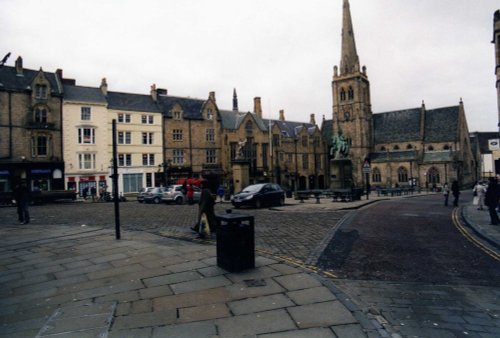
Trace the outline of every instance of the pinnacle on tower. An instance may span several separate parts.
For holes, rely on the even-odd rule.
[[[238,100],[237,95],[235,87],[233,90],[233,111],[237,112],[238,110]]]
[[[350,10],[349,0],[343,0],[343,15],[342,38],[340,72],[341,75],[350,74],[357,72],[359,72],[360,67],[359,62],[359,58],[357,54],[354,34]]]

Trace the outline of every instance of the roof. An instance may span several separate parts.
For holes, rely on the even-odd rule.
[[[295,137],[301,132],[303,128],[307,129],[309,135],[311,135],[315,132],[316,128],[315,124],[309,123],[291,121],[275,120],[271,120],[271,124],[276,124],[282,132],[284,136],[291,137]],[[270,120],[265,119],[266,123]]]
[[[39,74],[40,70],[23,69],[23,75],[18,77],[15,67],[8,66],[4,66],[0,67],[0,90],[6,90],[19,91],[32,90],[31,86],[34,78]],[[50,84],[52,94],[62,94],[62,89],[55,73],[53,73],[42,71],[45,76]]]
[[[497,132],[475,132],[470,134],[471,138],[473,137],[477,137],[478,141],[479,148],[479,152],[482,154],[488,154],[492,152],[489,148],[489,142],[487,142],[491,139],[498,139],[499,137],[499,133]],[[475,147],[476,142],[472,142],[471,145]]]
[[[171,111],[174,105],[178,104],[182,107],[183,111],[183,119],[203,119],[202,110],[204,104],[206,100],[199,99],[170,96],[159,95],[158,98],[161,107],[165,117],[172,117]]]
[[[440,108],[426,111],[425,122],[425,142],[448,142],[457,140],[459,127],[458,125],[459,115],[459,106],[454,106],[450,107]]]
[[[114,92],[109,91],[107,96],[108,108],[111,109],[129,111],[154,112],[160,113],[161,111],[159,107],[150,95],[132,94],[128,93]]]
[[[68,101],[84,102],[93,103],[106,104],[107,102],[105,97],[100,89],[100,88],[68,85],[64,85],[64,99]]]
[[[389,112],[373,114],[374,132],[375,144],[388,143],[397,143],[411,141],[415,141],[420,139],[420,126],[421,108],[415,108],[413,109],[409,109]]]

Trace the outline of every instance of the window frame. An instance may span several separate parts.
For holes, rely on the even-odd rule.
[[[91,144],[95,144],[95,128],[93,127],[79,127],[77,131],[78,139],[78,144],[87,144],[85,145]],[[90,131],[90,135],[88,136],[90,139],[89,143],[85,141],[86,138],[85,131],[88,130]]]
[[[83,106],[81,107],[80,116],[80,120],[85,121],[91,121],[91,107],[87,106]]]

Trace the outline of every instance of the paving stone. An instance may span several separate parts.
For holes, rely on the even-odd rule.
[[[153,310],[152,305],[152,301],[151,299],[147,299],[145,300],[141,300],[133,301],[131,302],[130,313],[137,313],[152,312]]]
[[[113,266],[118,267],[126,265],[151,261],[157,261],[162,259],[160,256],[152,254],[138,255],[134,255],[132,254],[123,259],[114,260],[110,262]]]
[[[116,330],[110,331],[107,337],[110,338],[150,338],[152,334],[153,329],[152,327],[147,327],[149,328],[134,329]]]
[[[152,338],[163,338],[167,337],[184,338],[213,338],[217,337],[217,329],[213,321],[205,321],[201,322],[196,322],[184,324],[170,325],[163,327],[157,327],[153,329],[153,333]]]
[[[97,264],[107,262],[111,262],[117,260],[122,260],[128,258],[129,256],[123,253],[117,253],[113,254],[107,255],[97,257],[97,258],[90,259],[91,262]]]
[[[220,319],[216,320],[219,336],[221,338],[227,338],[240,337],[246,335],[253,335],[267,333],[286,331],[296,329],[296,326],[286,311],[281,309],[263,312]]]
[[[273,279],[285,288],[290,291],[309,288],[321,286],[321,283],[316,279],[308,274],[304,273],[300,273],[296,274],[288,275],[276,277]]]
[[[172,290],[170,289],[168,285],[163,285],[155,287],[141,289],[139,290],[140,296],[143,299],[154,298],[171,295],[173,294]]]
[[[127,282],[110,285],[105,286],[97,288],[89,289],[77,292],[75,295],[77,299],[83,299],[97,297],[119,293],[125,292],[126,291],[137,290],[143,287],[142,283],[136,280],[136,281]]]
[[[336,297],[331,293],[329,289],[323,286],[318,287],[310,288],[300,290],[287,292],[288,297],[294,301],[298,305],[302,305],[314,303],[327,301],[336,300]]]
[[[299,328],[320,327],[345,324],[357,323],[357,321],[349,311],[338,301],[332,301],[330,302],[319,303],[287,308],[289,312]]]
[[[138,291],[128,291],[130,292],[126,292],[111,294],[95,298],[95,302],[107,302],[111,301],[122,302],[126,302],[124,301],[130,302],[140,300],[141,298]]]
[[[194,270],[206,267],[207,265],[199,261],[190,261],[188,262],[182,263],[180,264],[168,265],[168,268],[173,272],[181,272]]]
[[[260,286],[250,287],[243,283],[239,283],[226,286],[227,291],[229,296],[231,300],[234,300],[250,298],[280,293],[286,290],[273,280],[271,279],[265,279],[265,286]]]
[[[271,268],[277,271],[281,274],[283,275],[300,273],[301,271],[298,269],[289,265],[281,263],[277,264],[275,264],[269,265],[269,268]]]
[[[143,279],[144,284],[148,287],[151,287],[163,285],[174,284],[187,281],[200,279],[204,276],[195,271],[185,271],[185,272],[165,274],[165,275],[148,278]]]
[[[196,291],[215,288],[223,286],[230,285],[232,282],[223,276],[216,276],[214,277],[208,277],[196,280],[188,281],[175,284],[171,284],[170,287],[175,294],[179,294]]]
[[[338,337],[347,338],[359,338],[366,337],[366,333],[365,333],[360,325],[356,324],[348,324],[346,325],[340,325],[332,326],[331,328],[335,333]]]
[[[169,257],[159,259],[155,261],[147,261],[141,262],[142,265],[148,268],[153,268],[169,266],[178,264],[183,263],[185,263],[185,259],[181,256],[176,255],[174,256],[167,256]]]
[[[220,318],[228,317],[232,316],[226,304],[219,303],[217,304],[211,304],[199,306],[183,308],[179,308],[179,321],[184,322],[201,321]]]
[[[263,279],[273,277],[280,275],[281,274],[277,271],[265,266],[261,267],[238,273],[230,273],[225,276],[235,283],[241,282],[245,280],[256,279]]]
[[[181,294],[177,294],[169,296],[157,298],[153,300],[153,307],[155,311],[188,307],[219,303],[225,303],[230,300],[228,290],[224,287],[221,288],[211,289]]]
[[[78,275],[95,272],[96,271],[103,271],[111,268],[112,266],[108,263],[104,263],[100,264],[95,264],[83,267],[80,267],[55,273],[56,278],[59,279],[67,278],[73,276]]]
[[[99,279],[126,274],[128,274],[132,272],[137,272],[145,269],[144,268],[143,266],[139,264],[131,264],[133,265],[129,265],[120,267],[111,267],[105,270],[93,272],[88,273],[87,275],[89,279]]]
[[[134,314],[130,314],[126,316],[115,317],[112,327],[112,330],[134,329],[139,328],[151,326],[169,325],[175,323],[177,315],[175,310],[166,310],[162,311],[156,311],[144,313]]]
[[[239,315],[260,312],[282,308],[294,306],[295,305],[289,298],[282,294],[276,294],[272,295],[246,299],[232,302],[229,302],[228,305],[234,315]]]
[[[197,270],[200,274],[206,277],[210,277],[222,275],[226,274],[227,272],[223,269],[216,266],[208,266],[210,267],[202,268]]]
[[[267,334],[259,335],[259,338],[335,338],[337,337],[330,329],[326,328],[313,328],[309,329],[283,332]],[[348,336],[337,336],[343,338],[348,338]],[[362,337],[364,336],[351,336],[354,338]]]

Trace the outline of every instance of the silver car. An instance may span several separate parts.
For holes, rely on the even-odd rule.
[[[162,200],[162,194],[164,193],[165,189],[161,187],[154,187],[150,189],[148,188],[146,192],[143,193],[143,198],[144,202],[148,203],[152,203],[159,204]]]
[[[170,203],[174,202],[177,204],[184,204],[187,199],[186,195],[182,191],[182,185],[173,185],[168,187],[167,187],[162,195],[161,201],[163,202]],[[201,190],[198,186],[193,186],[194,193],[193,195],[193,199],[195,202],[199,201],[201,194]]]

